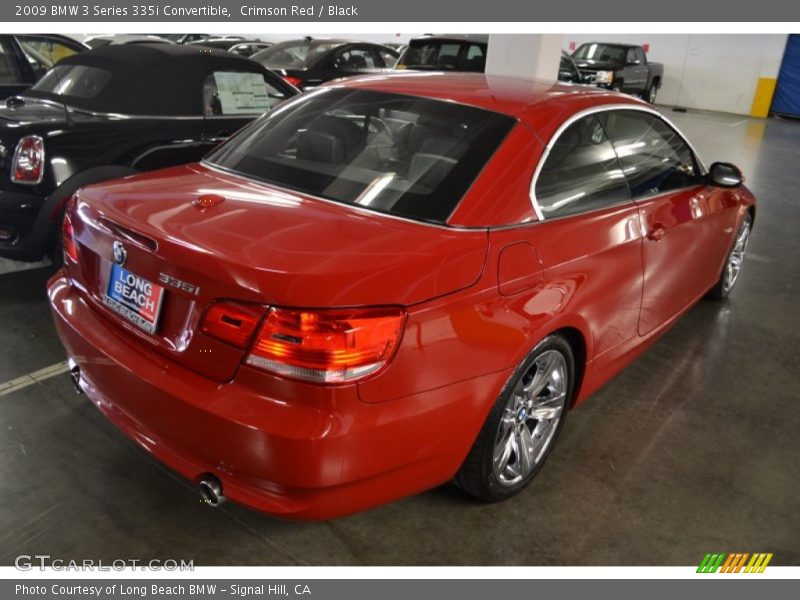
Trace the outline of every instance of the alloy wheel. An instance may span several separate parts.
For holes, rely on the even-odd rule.
[[[567,393],[569,389],[567,361],[559,350],[547,350],[540,355],[518,381],[504,409],[495,441],[493,456],[493,468],[495,479],[504,487],[514,486],[528,477],[546,455],[566,409]]]
[[[745,219],[741,226],[725,267],[723,283],[723,289],[725,293],[729,292],[735,284],[738,279],[746,252],[748,242],[750,233],[750,219]]]

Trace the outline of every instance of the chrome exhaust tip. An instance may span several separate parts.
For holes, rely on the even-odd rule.
[[[76,361],[72,358],[67,358],[67,364],[69,371],[70,377],[76,392],[79,395],[84,394],[81,385],[81,370]]]
[[[221,481],[215,476],[211,474],[204,474],[200,479],[198,486],[198,490],[203,501],[210,506],[217,507],[224,503],[226,499],[224,495]]]

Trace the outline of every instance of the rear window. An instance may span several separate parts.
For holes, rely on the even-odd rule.
[[[52,69],[30,89],[33,91],[61,96],[87,99],[96,97],[106,86],[111,78],[111,72],[104,69],[90,66],[70,64],[71,65],[57,65]]]
[[[264,117],[207,157],[209,163],[256,179],[311,195],[394,215],[443,224],[514,124],[514,118],[476,108],[442,101],[363,90],[331,88],[300,96]]]

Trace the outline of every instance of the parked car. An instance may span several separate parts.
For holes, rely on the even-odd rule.
[[[255,62],[226,52],[168,44],[136,45],[111,45],[65,58],[30,89],[0,107],[0,256],[20,260],[39,260],[45,252],[60,260],[60,220],[66,200],[79,188],[95,182],[199,159],[211,148],[275,104],[297,93],[296,89]]]
[[[428,35],[413,39],[398,60],[395,69],[460,71],[473,72],[484,72],[488,50],[488,35],[480,34],[466,34],[462,35]]]
[[[641,101],[577,87],[459,73],[437,76],[410,74],[343,80],[286,102],[196,163],[83,188],[72,198],[64,222],[65,267],[49,281],[50,302],[76,385],[117,426],[171,468],[195,482],[210,505],[229,499],[284,517],[319,519],[348,514],[451,481],[481,499],[500,500],[520,492],[542,467],[570,410],[620,371],[706,293],[724,298],[738,280],[756,204],[735,166],[716,162],[707,169],[688,141],[661,114]]]
[[[93,36],[86,39],[86,44],[93,49],[109,45],[144,44],[173,44],[175,43],[161,36],[153,35],[119,34],[113,35],[103,35]]]
[[[2,34],[0,38],[0,100],[19,93],[36,82],[57,62],[63,58],[88,49],[86,45],[66,36],[51,34]]]
[[[558,80],[561,81],[573,83],[585,83],[585,77],[572,58],[568,53],[562,51],[561,57],[559,65]]]
[[[648,62],[644,50],[641,46],[592,42],[579,46],[572,56],[577,66],[586,76],[588,82],[609,89],[634,95],[638,95],[653,105],[656,100],[657,94],[663,80],[664,66],[659,63]]]
[[[247,40],[224,38],[209,38],[209,39],[192,42],[188,45],[199,46],[223,50],[242,56],[248,57],[255,53],[270,47],[274,44],[255,40]]]
[[[251,59],[280,74],[291,84],[301,89],[309,89],[333,79],[357,75],[382,73],[390,69],[397,59],[398,55],[393,49],[378,44],[346,40],[305,38],[276,44],[251,56]]]

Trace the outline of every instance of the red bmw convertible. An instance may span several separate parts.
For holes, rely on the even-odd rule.
[[[739,277],[756,206],[736,166],[724,163],[705,164],[680,132],[652,107],[628,97],[598,90],[468,74],[419,73],[355,79],[326,86],[288,101],[243,130],[200,162],[84,188],[70,202],[63,228],[64,267],[48,283],[57,330],[67,350],[76,386],[119,428],[170,467],[197,484],[206,501],[216,505],[226,497],[265,512],[290,518],[321,519],[352,513],[451,481],[476,497],[493,502],[521,492],[541,469],[571,409],[628,364],[703,296],[726,298]]]

